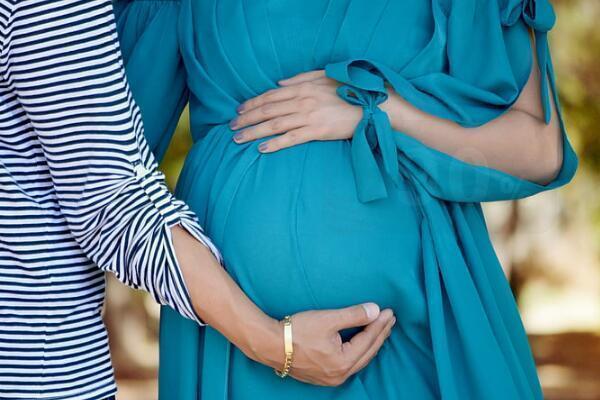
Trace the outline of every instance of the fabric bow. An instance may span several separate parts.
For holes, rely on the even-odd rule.
[[[528,25],[536,31],[547,32],[551,30],[557,20],[551,3],[547,0],[509,0],[505,6],[501,10],[501,16],[502,24],[506,26],[513,26],[521,16]]]
[[[351,85],[346,83],[338,88],[337,92],[339,96],[350,104],[362,107],[363,111],[363,117],[357,126],[352,140],[351,157],[358,198],[363,203],[385,198],[388,194],[385,182],[385,177],[389,178],[395,185],[400,183],[399,165],[396,146],[393,135],[393,131],[387,114],[380,109],[379,105],[386,101],[388,97],[383,78],[378,75],[366,70],[360,65],[355,65],[344,71],[328,71],[328,76],[334,75],[342,82],[352,81]],[[345,74],[346,79],[338,74]],[[337,68],[333,64],[330,68]]]

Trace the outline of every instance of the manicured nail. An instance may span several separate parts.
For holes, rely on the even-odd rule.
[[[242,133],[236,133],[233,137],[234,141],[239,142],[243,140],[244,136]]]
[[[364,309],[366,313],[369,320],[374,320],[379,315],[380,311],[380,310],[378,305],[374,303],[365,303],[361,305]]]
[[[390,320],[391,321],[394,317],[395,319],[394,311],[391,309],[386,309],[386,312],[389,312],[388,320]]]
[[[244,112],[244,104],[240,104],[237,108],[236,110],[238,114],[239,113],[240,114]]]
[[[268,144],[264,142],[260,144],[258,148],[260,152],[266,152],[268,148]]]
[[[229,125],[231,129],[236,129],[237,124],[238,122],[238,118],[236,118],[231,121],[230,121]]]

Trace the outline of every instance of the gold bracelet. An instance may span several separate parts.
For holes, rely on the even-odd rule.
[[[284,328],[284,342],[285,360],[284,365],[281,371],[275,370],[275,372],[279,377],[284,378],[289,374],[292,365],[293,359],[293,351],[292,328],[292,322],[290,316],[286,316],[283,320]]]

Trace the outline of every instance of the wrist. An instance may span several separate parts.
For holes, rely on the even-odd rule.
[[[387,114],[391,124],[394,130],[399,131],[404,131],[407,127],[403,125],[408,119],[407,111],[408,111],[407,103],[398,95],[394,92],[390,92],[387,100],[379,106],[381,110]]]
[[[247,333],[244,341],[245,343],[242,350],[246,356],[260,363],[277,369],[281,368],[285,361],[283,331],[283,327],[282,322],[267,316],[248,325],[244,329]]]

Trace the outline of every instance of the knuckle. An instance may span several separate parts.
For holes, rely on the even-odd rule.
[[[293,143],[286,136],[288,135],[285,135],[273,140],[273,148],[279,150],[293,145]]]
[[[299,140],[299,136],[300,136],[298,132],[296,131],[289,131],[287,135],[290,142],[295,142]]]
[[[360,311],[356,307],[352,307],[344,310],[344,318],[347,320],[354,320],[358,319],[363,316],[362,315]]]
[[[346,362],[341,370],[341,374],[345,376],[350,372],[353,366],[353,363],[351,362]]]
[[[313,110],[314,109],[316,104],[316,100],[314,98],[310,97],[306,97],[301,99],[300,98],[299,104],[300,108],[305,111]]]
[[[339,310],[335,312],[336,313],[332,316],[332,320],[337,324],[342,324],[349,320],[348,316],[349,317],[348,313],[344,310]]]
[[[247,129],[243,131],[243,136],[245,140],[254,140],[255,136],[255,132],[256,133],[254,129]]]
[[[245,126],[248,119],[247,115],[243,115],[245,116],[238,116],[237,119],[237,125],[241,126]]]
[[[322,126],[323,122],[327,120],[327,118],[323,118],[323,114],[316,104],[312,108],[306,112],[306,114],[307,120],[313,124]]]
[[[274,119],[269,122],[269,127],[272,132],[276,132],[280,130],[282,126],[282,121],[279,119]]]
[[[273,152],[275,152],[283,149],[289,146],[284,143],[281,141],[275,141],[271,140],[269,145],[269,149]]]
[[[268,101],[272,99],[274,95],[275,91],[271,89],[264,93],[262,97],[262,100]]]
[[[259,109],[262,114],[265,115],[270,115],[268,114],[272,111],[273,105],[271,104],[263,104],[265,105],[261,105]]]
[[[286,147],[293,146],[295,143],[295,139],[292,137],[291,137],[289,133],[286,133],[285,135],[281,137],[281,146]]]
[[[341,376],[333,379],[332,384],[333,382],[333,386],[338,386],[342,385],[345,381],[346,380],[345,377]]]
[[[302,95],[310,94],[312,85],[311,84],[307,82],[304,82],[299,84],[297,89],[299,94]]]
[[[277,151],[281,149],[282,147],[282,146],[280,142],[281,141],[271,140],[267,142],[269,143],[268,147],[270,151]]]

